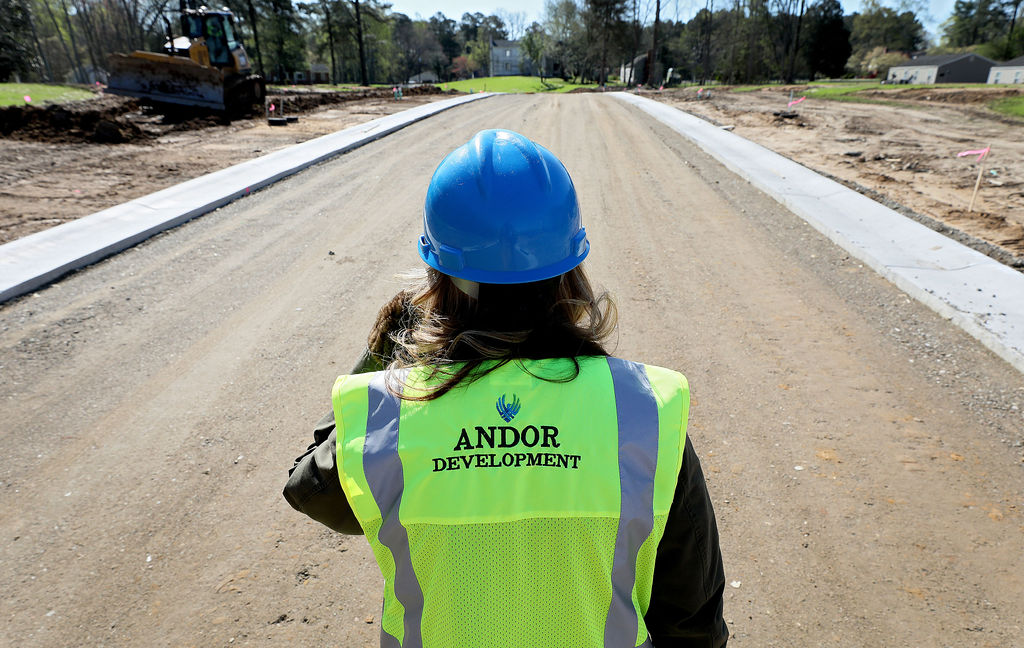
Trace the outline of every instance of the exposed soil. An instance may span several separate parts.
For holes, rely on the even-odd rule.
[[[646,95],[702,117],[811,168],[840,181],[1010,265],[1024,269],[1024,140],[1020,135],[1024,123],[991,111],[986,104],[1001,98],[1021,95],[1021,89],[916,89],[877,91],[870,95],[898,105],[813,100],[813,96],[787,109],[790,98],[805,97],[807,86],[791,86],[747,92],[712,90],[710,99],[697,100],[697,88],[653,92]],[[973,210],[969,209],[980,166],[975,156],[957,157],[960,151],[984,148],[991,145],[991,154],[981,162],[982,179]]]
[[[403,100],[396,102],[390,89],[370,89],[348,92],[316,92],[300,88],[268,91],[268,102],[275,105],[274,115],[300,115],[300,121],[282,127],[270,126],[263,116],[228,121],[219,114],[184,110],[155,111],[123,96],[101,96],[92,100],[45,106],[15,106],[0,110],[0,244],[268,153],[417,105],[447,97],[437,87],[405,88]]]
[[[502,124],[548,145],[573,174],[589,239],[588,273],[618,302],[619,330],[609,343],[617,355],[683,371],[692,389],[688,436],[700,458],[718,518],[726,575],[724,608],[733,648],[1018,648],[1024,645],[1024,428],[1022,375],[940,316],[913,300],[659,122],[622,102],[594,95],[508,95],[449,110],[293,177],[0,307],[0,552],[5,648],[197,646],[207,648],[379,645],[382,579],[366,539],[336,535],[292,510],[280,495],[292,460],[307,447],[316,421],[330,409],[331,384],[358,357],[378,308],[402,285],[395,274],[421,265],[416,250],[424,195],[438,159],[482,129]],[[585,421],[591,404],[567,400],[565,407]],[[468,583],[480,574],[456,563],[449,568]],[[199,152],[202,133],[175,134]]]

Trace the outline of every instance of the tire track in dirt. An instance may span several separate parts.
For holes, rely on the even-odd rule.
[[[401,286],[394,274],[419,265],[414,252],[428,178],[441,158],[480,129],[500,126],[523,131],[559,154],[574,177],[594,251],[587,263],[591,276],[614,292],[621,309],[618,354],[682,370],[690,379],[694,397],[690,432],[702,461],[719,515],[729,582],[726,609],[737,645],[1015,645],[1024,639],[1015,614],[1024,586],[1017,560],[1021,552],[1021,453],[1020,376],[972,340],[850,259],[810,228],[657,123],[606,96],[501,96],[444,113],[286,180],[65,279],[46,290],[0,307],[0,420],[5,421],[0,443],[0,529],[7,540],[0,573],[9,586],[8,633],[26,647],[85,643],[128,646],[158,638],[170,645],[375,644],[381,582],[364,539],[338,536],[297,515],[279,496],[287,468],[328,406],[330,384],[358,354],[378,306]]]

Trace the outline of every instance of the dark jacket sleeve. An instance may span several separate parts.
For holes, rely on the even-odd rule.
[[[651,601],[645,620],[655,648],[721,648],[727,644],[728,630],[722,614],[725,579],[715,516],[698,458],[687,435],[681,469],[665,532],[657,549]]]
[[[341,485],[336,460],[336,435],[334,414],[332,410],[320,420],[314,429],[313,440],[304,454],[298,457],[289,471],[289,477],[283,492],[284,498],[296,510],[340,533],[356,535],[364,533],[350,507]],[[381,360],[367,349],[353,368],[352,374],[380,370],[382,366]]]

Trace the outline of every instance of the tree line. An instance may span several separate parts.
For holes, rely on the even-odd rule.
[[[255,68],[272,82],[308,81],[315,63],[330,83],[402,83],[427,71],[440,81],[489,75],[492,42],[499,40],[518,40],[529,71],[541,75],[556,75],[579,82],[605,83],[622,72],[621,82],[659,84],[675,80],[744,83],[849,76],[884,76],[886,69],[915,53],[976,52],[999,60],[1024,55],[1024,27],[1017,18],[1022,0],[957,0],[952,14],[942,25],[941,41],[932,47],[920,19],[926,9],[923,0],[900,0],[896,7],[865,0],[857,13],[845,14],[838,0],[710,0],[688,21],[665,18],[661,0],[548,0],[542,20],[529,22],[524,12],[466,13],[457,20],[439,12],[427,19],[409,18],[380,0],[223,0],[232,12]],[[0,0],[0,78],[88,83],[103,79],[108,54],[138,49],[161,52],[170,32],[178,33],[177,0]]]

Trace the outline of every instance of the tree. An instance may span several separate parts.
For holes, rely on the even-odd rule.
[[[652,48],[648,60],[650,69],[649,82],[651,86],[656,85],[661,85],[662,79],[662,74],[659,65],[659,60],[660,46],[659,39],[661,24],[660,18],[661,6],[661,0],[656,0],[655,16],[652,37]]]
[[[952,14],[948,20],[943,23],[943,44],[953,47],[965,47],[990,42],[1006,34],[1006,26],[1011,20],[1007,6],[993,0],[956,0]],[[1013,7],[1015,14],[1017,7]]]
[[[807,10],[807,39],[805,49],[805,55],[809,71],[809,76],[812,81],[819,72],[830,78],[841,77],[851,53],[850,34],[844,23],[842,7],[838,0],[820,0]]]
[[[462,54],[462,47],[458,40],[455,21],[446,17],[443,13],[438,12],[428,20],[430,28],[434,33],[446,58],[450,61]]]
[[[538,23],[534,21],[528,29],[525,35],[522,39],[522,49],[535,68],[537,74],[543,83],[545,74],[544,63],[544,55],[547,49],[547,35],[544,31],[543,27]]]
[[[345,37],[344,26],[342,20],[345,15],[344,9],[338,6],[338,0],[316,0],[297,4],[300,10],[306,14],[308,27],[307,38],[307,48],[312,58],[318,61],[329,60],[330,84],[336,85],[341,75],[339,68],[339,55],[349,43]]]
[[[479,28],[485,17],[479,12],[470,14],[469,12],[463,14],[458,25],[458,30],[459,38],[464,45],[472,41],[477,40]]]
[[[469,42],[466,46],[467,52],[467,57],[472,63],[473,77],[477,70],[485,70],[485,76],[490,76],[490,39],[478,39]]]
[[[371,53],[368,46],[371,39],[374,44],[383,42],[385,34],[378,32],[386,32],[390,29],[386,14],[387,5],[375,0],[351,0],[351,2],[337,2],[335,14],[339,15],[339,22],[354,44],[357,53],[358,69],[358,78],[361,85],[368,86],[371,81]],[[385,40],[390,41],[390,33]]]
[[[0,0],[0,82],[6,82],[13,76],[19,76],[27,74],[32,68],[32,63],[35,57],[28,44],[31,42],[32,32],[30,11],[26,3],[21,0]]]
[[[301,36],[302,26],[297,12],[291,0],[269,0],[269,14],[265,31],[270,42],[270,69],[275,80],[280,81],[291,79],[294,72],[303,68],[305,64],[305,45]]]
[[[547,0],[543,25],[549,37],[548,50],[555,64],[555,72],[565,78],[575,78],[580,72],[584,56],[584,27],[581,14],[574,0]]]
[[[773,27],[771,34],[771,43],[774,56],[774,68],[775,76],[784,78],[786,83],[793,83],[796,71],[797,52],[800,48],[800,42],[805,6],[805,0],[772,0],[772,5],[777,9],[769,22]]]
[[[466,56],[457,56],[452,62],[451,70],[453,75],[459,79],[473,78],[479,67],[478,63]]]
[[[425,68],[437,70],[444,59],[444,54],[434,32],[426,21],[413,21],[403,14],[398,13],[391,16],[392,22],[392,37],[397,49],[400,77],[407,82],[413,76],[422,72]]]
[[[507,31],[508,40],[520,40],[525,36],[527,28],[527,14],[523,11],[513,11],[500,9],[495,12],[495,16],[499,18]]]
[[[852,15],[851,44],[854,56],[862,58],[869,51],[879,46],[888,51],[911,53],[919,50],[926,44],[925,29],[912,11],[905,11],[901,13],[879,4],[878,0],[863,0],[862,7],[863,11]]]
[[[596,68],[596,80],[600,85],[606,84],[609,54],[628,33],[628,26],[624,19],[628,0],[585,0],[584,18],[587,52],[591,69]]]
[[[850,62],[851,66],[855,65],[862,74],[875,78],[886,78],[890,67],[905,63],[909,58],[906,54],[899,52],[892,52],[881,46],[877,46],[860,58],[852,57]]]
[[[261,76],[265,76],[265,70],[259,41],[257,16],[253,0],[246,0],[246,8],[250,21],[249,25],[253,36],[253,45],[255,50],[257,65],[257,71]]]

